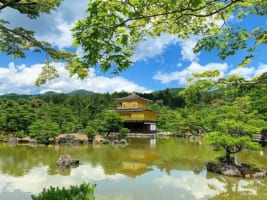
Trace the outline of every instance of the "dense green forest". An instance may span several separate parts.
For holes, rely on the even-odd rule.
[[[61,133],[71,133],[89,130],[88,126],[95,125],[93,126],[99,133],[113,131],[108,128],[109,124],[108,120],[112,117],[114,124],[114,118],[118,117],[115,113],[105,112],[116,108],[115,98],[123,97],[128,95],[131,93],[123,92],[116,92],[112,94],[107,93],[103,94],[99,94],[84,90],[77,90],[68,94],[49,92],[39,95],[28,95],[8,94],[0,96],[0,130],[4,135],[11,134],[19,137],[30,136],[38,139],[38,136],[42,135],[41,129],[47,137],[54,137]],[[138,94],[141,96],[154,100],[155,103],[151,104],[152,109],[161,110],[165,107],[165,110],[171,109],[175,109],[179,107],[184,107],[184,99],[179,94],[180,89],[165,89],[167,90],[158,91],[147,94]],[[106,129],[103,124],[106,119]]]
[[[238,144],[242,143],[242,146],[235,146],[236,151],[241,149],[246,146],[254,148],[256,145],[248,143],[257,134],[266,132],[267,110],[267,72],[249,81],[234,74],[226,78],[216,78],[221,74],[217,71],[206,71],[208,72],[194,74],[191,79],[191,83],[185,89],[177,88],[167,89],[146,94],[137,94],[149,99],[154,100],[150,106],[152,110],[158,111],[162,113],[159,117],[158,129],[163,132],[170,132],[179,135],[197,135],[210,132],[206,139],[218,149],[225,146],[225,142],[238,136],[234,142]],[[123,97],[131,94],[126,92],[120,92],[100,94],[83,90],[79,90],[68,94],[50,92],[40,95],[26,95],[8,94],[0,96],[0,129],[3,135],[14,135],[18,137],[30,136],[37,139],[43,139],[47,140],[52,137],[56,137],[60,133],[73,133],[81,131],[93,136],[97,133],[108,133],[114,131],[118,131],[122,126],[123,122],[117,114],[113,112],[106,112],[116,108],[115,98]],[[225,133],[225,137],[221,138],[221,133]],[[217,141],[221,139],[225,140],[223,141]],[[218,140],[218,133],[220,136]]]

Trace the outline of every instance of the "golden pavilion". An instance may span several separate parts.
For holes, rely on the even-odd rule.
[[[115,111],[119,113],[120,115],[124,120],[124,127],[128,128],[131,132],[156,132],[157,116],[160,113],[150,110],[148,106],[153,101],[139,96],[135,93],[132,93],[131,95],[121,98],[116,98],[115,100],[118,104],[117,108]]]

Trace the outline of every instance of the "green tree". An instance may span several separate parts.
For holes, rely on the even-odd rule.
[[[262,19],[267,14],[267,4],[265,0],[229,0],[221,1],[199,0],[168,1],[148,0],[127,0],[123,1],[111,0],[107,1],[101,0],[94,0],[89,2],[86,17],[76,23],[73,29],[73,35],[75,39],[74,44],[82,46],[84,50],[84,55],[81,59],[88,65],[84,65],[85,68],[92,67],[99,64],[104,72],[110,69],[115,73],[124,70],[133,63],[132,58],[136,45],[150,37],[154,38],[164,34],[174,35],[182,39],[186,39],[193,35],[201,36],[195,47],[195,52],[199,52],[203,49],[209,51],[216,48],[219,58],[223,59],[241,50],[247,53],[244,59],[241,61],[240,66],[246,65],[252,60],[254,52],[259,45],[267,42],[267,31],[264,22],[262,26],[251,30],[246,28],[245,24],[250,15],[255,15]],[[228,23],[232,17],[241,19],[240,26],[235,25],[231,27],[231,22]],[[78,69],[73,67],[69,70],[74,73]]]
[[[209,97],[210,97],[211,92],[215,90],[215,83],[214,78],[219,77],[220,73],[218,70],[210,70],[200,73],[195,73],[191,75],[193,76],[189,79],[190,83],[184,90],[180,92],[180,95],[184,97],[185,101],[187,107],[191,107],[195,106],[199,107],[209,103],[210,99]]]
[[[124,127],[120,129],[119,132],[119,138],[126,138],[128,134],[130,131],[128,128],[124,128]]]
[[[114,112],[104,112],[97,115],[95,120],[93,122],[93,127],[100,133],[106,133],[106,137],[107,136],[112,132],[117,132],[123,127],[123,123],[124,121],[120,116],[118,113]]]
[[[266,127],[266,121],[257,118],[254,112],[248,112],[250,104],[249,98],[243,97],[238,99],[231,105],[224,105],[217,108],[211,117],[213,122],[213,127],[212,132],[205,135],[205,139],[207,143],[211,145],[217,150],[225,150],[225,163],[232,163],[231,154],[240,152],[244,148],[259,149],[259,144],[251,140],[255,138],[255,134],[260,133],[263,128]]]
[[[92,141],[96,135],[96,131],[95,130],[91,125],[87,125],[84,131],[85,131],[85,133],[87,136],[89,141]]]
[[[196,109],[197,108],[193,108],[189,109],[189,108],[183,110],[180,121],[180,130],[182,134],[189,134],[195,136],[202,134],[207,132],[209,128],[208,125],[209,115],[212,111],[206,106],[204,106],[204,107]]]
[[[177,110],[167,110],[169,111],[161,115],[159,115],[159,123],[158,125],[160,130],[164,131],[168,131],[172,133],[179,134],[181,133],[181,121],[182,119],[181,114],[182,113]]]
[[[14,101],[10,100],[7,100],[4,105],[1,106],[0,111],[1,109],[0,120],[0,125],[2,130],[13,132],[16,131],[22,131],[22,130],[26,132],[28,131],[28,126],[36,119],[36,115],[35,111],[30,105],[26,104],[24,104],[20,105],[19,102]],[[26,103],[30,103],[27,101],[23,102]]]
[[[48,79],[58,77],[58,74],[55,69],[51,64],[51,61],[65,60],[70,64],[75,56],[76,55],[70,52],[62,50],[58,50],[54,48],[47,42],[43,41],[39,41],[35,36],[33,31],[20,27],[10,28],[10,22],[6,20],[0,18],[0,52],[3,52],[16,58],[25,58],[25,52],[29,50],[35,52],[42,52],[46,55],[47,59],[41,73],[36,81],[37,85],[43,84]],[[35,19],[39,17],[43,13],[49,13],[57,8],[63,0],[5,0],[0,0],[0,12],[7,8],[14,9],[31,19]]]
[[[34,138],[40,143],[49,144],[49,140],[50,138],[54,138],[59,135],[60,131],[58,124],[49,120],[38,120],[34,122],[29,126],[30,137]]]
[[[252,80],[246,80],[239,76],[234,75],[223,79],[213,80],[220,75],[218,71],[206,71],[206,72],[194,74],[192,78],[193,82],[184,90],[181,93],[185,99],[186,103],[186,107],[181,127],[187,127],[191,130],[198,132],[200,131],[205,133],[205,140],[217,150],[225,150],[225,161],[228,163],[232,162],[231,155],[240,151],[244,148],[258,148],[258,144],[252,141],[256,134],[259,134],[266,126],[266,119],[264,122],[264,116],[254,103],[256,99],[264,99],[267,95],[261,89],[266,87],[262,81],[259,83]],[[263,102],[262,100],[258,102]]]
[[[243,93],[251,97],[251,106],[253,110],[257,110],[259,115],[261,115],[260,117],[266,121],[267,121],[267,92],[266,94],[267,88],[267,72],[264,73],[260,75],[261,76],[256,77],[242,86],[241,87],[242,91],[243,89]]]
[[[48,116],[50,120],[57,123],[58,124],[61,131],[69,125],[69,123],[74,122],[74,116],[70,108],[65,107],[57,105],[50,105],[48,108]]]

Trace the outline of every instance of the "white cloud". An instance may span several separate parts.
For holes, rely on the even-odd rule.
[[[73,38],[72,37],[71,28],[74,26],[74,22],[69,23],[63,19],[61,15],[55,20],[56,33],[54,32],[47,32],[47,34],[42,35],[38,36],[38,39],[49,42],[49,43],[53,44],[59,48],[62,49],[66,47],[71,47],[72,45]]]
[[[122,77],[117,76],[113,77],[97,76],[95,73],[94,69],[91,69],[89,77],[88,77],[83,80],[77,78],[77,76],[70,77],[68,72],[65,68],[63,63],[52,63],[56,68],[60,75],[60,77],[53,80],[49,81],[45,84],[39,87],[34,86],[34,83],[38,76],[41,71],[42,64],[36,64],[31,66],[21,65],[17,66],[16,67],[14,63],[10,63],[7,68],[5,67],[0,67],[0,94],[11,93],[26,94],[39,93],[44,93],[48,91],[63,92],[67,93],[78,89],[82,89],[89,90],[95,92],[101,93],[110,92],[128,91],[130,92],[134,91],[139,92],[149,92],[149,90],[130,81]]]
[[[232,69],[228,74],[229,75],[238,75],[245,78],[246,79],[250,79],[254,77],[255,76],[257,76],[263,74],[265,72],[267,72],[267,64],[261,64],[257,67],[245,67]]]
[[[238,75],[245,78],[245,79],[249,79],[254,74],[255,70],[254,68],[250,67],[246,67],[242,68],[236,68],[231,70],[228,75]]]
[[[110,175],[106,175],[102,167],[100,166],[92,167],[89,163],[84,165],[80,165],[79,167],[71,169],[71,172],[69,176],[55,175],[48,175],[48,170],[49,170],[47,166],[37,167],[30,170],[27,174],[23,176],[15,177],[3,174],[0,174],[0,191],[4,191],[13,192],[17,190],[24,192],[35,194],[39,193],[43,188],[52,186],[57,187],[68,187],[72,185],[76,185],[80,184],[84,181],[91,182],[107,180],[115,182],[123,179],[127,176],[120,174]]]
[[[161,81],[161,83],[165,84],[169,83],[173,81],[178,81],[178,85],[184,86],[188,84],[187,80],[193,73],[198,72],[203,72],[209,70],[218,70],[221,72],[220,77],[224,77],[230,75],[237,74],[246,79],[250,79],[254,77],[255,76],[261,75],[262,73],[267,72],[267,64],[261,64],[257,67],[253,67],[235,68],[228,71],[230,66],[226,63],[210,63],[206,65],[203,66],[196,62],[192,62],[188,67],[181,70],[167,73],[160,71],[157,72],[153,77],[153,79]],[[180,67],[180,63],[176,66]]]
[[[187,60],[191,61],[191,62],[199,60],[198,59],[198,54],[195,54],[193,51],[193,49],[199,39],[199,37],[195,37],[191,36],[189,39],[185,40],[179,40],[179,43],[182,49],[181,51],[181,55],[183,60]]]
[[[184,190],[191,194],[194,198],[195,199],[208,199],[214,197],[223,193],[227,193],[227,181],[224,181],[224,179],[216,178],[212,178],[208,179],[206,178],[206,174],[201,175],[194,175],[193,172],[181,171],[179,173],[179,177],[169,176],[165,175],[158,178],[154,180],[155,184],[162,188],[168,188],[173,187]],[[239,186],[236,189],[236,191],[241,191],[247,193],[252,198],[256,196],[257,192],[254,188],[248,187],[256,183],[255,182],[254,180],[244,181],[246,180],[240,180],[235,184]],[[230,188],[233,189],[234,191],[234,188]]]
[[[217,69],[221,71],[221,76],[224,76],[224,74],[228,68],[228,67],[227,63],[210,63],[204,66],[203,66],[196,62],[192,62],[188,67],[180,71],[170,72],[172,73],[166,73],[159,71],[158,71],[156,75],[153,76],[153,79],[158,80],[165,84],[170,82],[173,81],[178,81],[178,84],[183,86],[187,84],[188,83],[187,80],[192,74],[192,73],[199,72],[203,72],[207,70],[215,70]]]
[[[195,61],[199,59],[197,57],[198,55],[193,52],[193,49],[195,45],[199,38],[200,37],[195,37],[191,36],[189,39],[183,40],[179,39],[177,36],[173,35],[166,34],[162,34],[162,35],[156,38],[148,38],[143,42],[139,43],[136,47],[134,56],[132,58],[133,62],[134,61],[146,60],[148,58],[152,58],[157,56],[163,53],[167,46],[176,44],[180,44],[179,45],[181,49],[181,56],[183,60]],[[177,54],[179,49],[177,45]]]
[[[183,189],[189,193],[195,198],[193,199],[205,199],[211,197],[213,197],[221,193],[226,192],[225,185],[225,184],[219,181],[215,178],[210,179],[206,179],[206,177],[199,175],[197,176],[192,173],[194,172],[183,172],[184,174],[178,178],[172,177],[174,176],[169,176],[165,175],[154,180],[155,183],[160,187],[173,187],[181,189]]]
[[[165,48],[168,46],[168,45],[177,43],[178,39],[177,36],[173,35],[163,34],[162,35],[156,38],[148,38],[143,42],[139,43],[136,47],[134,56],[132,58],[133,61],[146,60],[147,58],[151,58],[159,55],[163,53]]]
[[[266,72],[267,72],[267,64],[263,64],[261,63],[258,68],[255,69],[254,77],[255,76],[257,76],[262,74]]]

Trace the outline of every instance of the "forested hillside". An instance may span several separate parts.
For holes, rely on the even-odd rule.
[[[131,93],[123,92],[116,92],[112,94],[107,93],[103,94],[99,94],[84,90],[77,90],[68,94],[51,92],[39,95],[28,95],[8,94],[0,96],[0,130],[2,133],[15,135],[21,137],[29,135],[34,126],[30,126],[34,124],[36,129],[47,129],[50,127],[51,136],[55,136],[54,132],[69,133],[76,132],[84,129],[103,112],[116,108],[115,98],[123,97],[128,95]],[[165,89],[167,90],[158,91],[147,94],[137,94],[155,101],[151,106],[151,107],[157,110],[168,109],[173,109],[184,106],[184,100],[179,94],[180,89]]]

